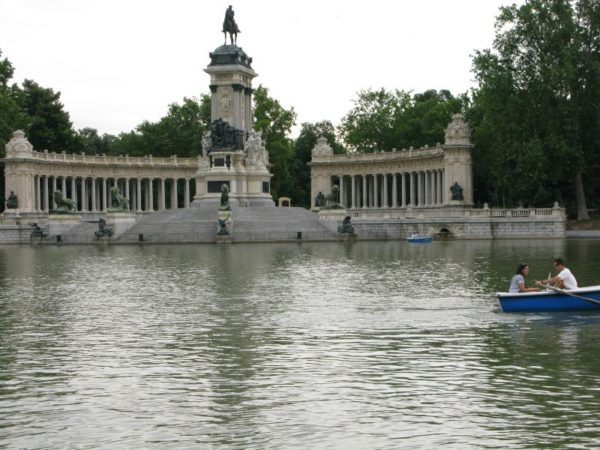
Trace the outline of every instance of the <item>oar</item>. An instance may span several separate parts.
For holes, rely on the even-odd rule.
[[[572,293],[567,290],[563,290],[552,286],[547,285],[546,287],[558,293],[564,294],[569,296],[587,301],[595,304],[599,306],[600,306],[600,301],[586,297],[582,296]]]

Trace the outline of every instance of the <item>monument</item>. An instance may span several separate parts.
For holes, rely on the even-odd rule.
[[[260,134],[252,130],[252,81],[257,75],[251,66],[252,60],[237,43],[237,35],[240,31],[234,19],[233,9],[230,5],[226,12],[223,28],[225,43],[209,54],[211,61],[205,70],[210,76],[211,104],[211,126],[202,138],[202,154],[198,158],[199,167],[195,177],[196,181],[196,193],[192,205],[219,204],[223,185],[227,185],[229,206],[275,206],[270,194],[270,185],[269,158]],[[227,44],[227,32],[230,37],[230,44]]]

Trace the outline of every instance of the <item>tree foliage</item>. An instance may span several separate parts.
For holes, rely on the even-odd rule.
[[[115,155],[128,154],[132,156],[140,156],[149,155],[166,157],[174,155],[185,157],[197,156],[201,151],[201,144],[202,134],[208,129],[210,121],[210,99],[209,95],[203,95],[200,100],[184,98],[182,105],[174,103],[169,106],[168,113],[157,122],[145,121],[136,127],[135,131],[120,134],[109,143],[110,153]]]
[[[469,119],[474,131],[476,150],[474,154],[476,195],[498,204],[509,205],[538,202],[549,203],[554,199],[571,202],[577,198],[579,219],[587,216],[583,179],[588,175],[592,162],[596,161],[600,144],[600,37],[600,3],[592,0],[530,0],[521,6],[514,5],[501,8],[497,21],[494,48],[476,52],[473,62],[473,70],[480,85],[473,95],[473,107],[469,114]]]
[[[396,90],[391,92],[384,89],[376,90],[360,91],[352,109],[343,119],[339,128],[341,136],[349,148],[359,152],[390,151],[394,149],[423,146],[442,142],[444,130],[450,120],[452,114],[461,110],[464,101],[464,97],[455,97],[447,90],[429,90],[419,94],[412,95],[407,92]]]
[[[283,196],[292,196],[293,190],[292,168],[293,144],[289,136],[296,119],[296,114],[293,108],[285,109],[278,100],[271,97],[267,88],[260,85],[254,92],[254,121],[253,128],[262,133],[262,138],[268,152],[273,176],[271,180],[271,193],[274,199]]]

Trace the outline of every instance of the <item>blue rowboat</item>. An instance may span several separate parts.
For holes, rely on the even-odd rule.
[[[521,293],[497,293],[497,296],[500,308],[503,312],[541,312],[564,311],[600,311],[600,286],[589,286],[591,287],[580,288],[572,290],[562,290],[556,289],[549,291]]]
[[[432,242],[432,237],[424,235],[413,234],[407,238],[407,241],[410,242],[417,243],[421,243]]]

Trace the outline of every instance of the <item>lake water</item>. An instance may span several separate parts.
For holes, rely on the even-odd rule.
[[[600,313],[504,314],[497,311],[494,292],[505,289],[519,261],[532,265],[528,284],[549,274],[552,258],[563,255],[581,285],[600,284],[600,241],[529,240],[511,241],[435,242],[427,245],[396,242],[236,245],[0,247],[0,448],[104,448],[109,449],[216,448],[239,449],[290,448],[325,449],[470,448],[600,448]]]

